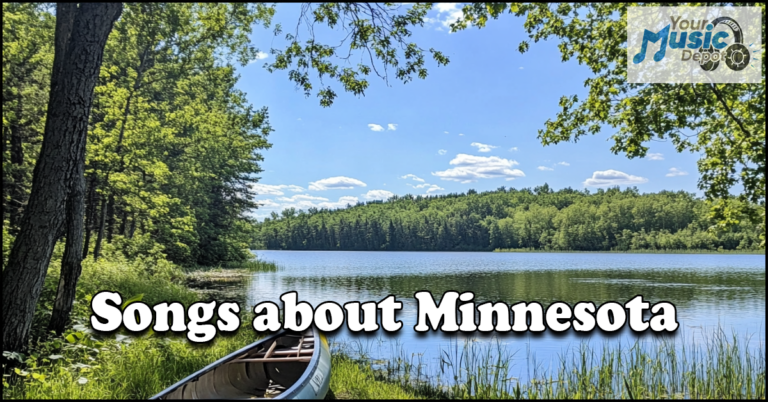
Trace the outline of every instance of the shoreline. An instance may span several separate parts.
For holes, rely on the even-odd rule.
[[[709,255],[713,254],[730,255],[765,255],[765,250],[709,250],[705,249],[687,250],[593,250],[549,250],[527,249],[506,249],[484,250],[306,250],[284,249],[251,249],[251,253],[279,251],[304,252],[360,252],[383,253],[398,253],[402,252],[415,253],[541,253],[564,254],[572,253],[589,254],[667,254],[671,255],[676,254],[696,254]]]

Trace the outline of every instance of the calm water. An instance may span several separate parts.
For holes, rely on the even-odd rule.
[[[246,286],[244,297],[248,307],[264,301],[272,301],[281,306],[280,294],[296,290],[300,300],[316,305],[322,302],[377,301],[391,294],[404,304],[397,317],[405,325],[396,335],[378,331],[372,335],[350,334],[344,327],[331,336],[336,341],[360,341],[374,358],[387,358],[397,349],[408,353],[423,353],[423,362],[438,358],[440,349],[462,344],[468,338],[483,342],[500,342],[517,353],[521,363],[514,365],[524,372],[528,353],[545,366],[555,362],[559,354],[584,342],[600,345],[605,342],[653,341],[654,335],[649,331],[638,336],[628,330],[609,335],[595,331],[587,335],[577,334],[571,330],[556,335],[550,331],[539,334],[468,334],[416,333],[413,329],[417,319],[414,292],[430,290],[436,298],[449,290],[474,292],[476,304],[485,301],[502,301],[510,305],[520,301],[539,301],[545,306],[555,301],[563,301],[572,305],[581,301],[592,301],[597,305],[607,301],[625,302],[639,294],[648,302],[670,301],[676,305],[680,327],[674,337],[691,342],[700,342],[704,333],[720,327],[741,337],[751,335],[750,348],[765,344],[765,260],[763,255],[702,255],[573,253],[371,252],[312,251],[257,251],[259,259],[277,262],[282,268],[279,272],[254,274]]]

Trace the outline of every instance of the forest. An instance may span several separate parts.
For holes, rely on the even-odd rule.
[[[508,249],[605,251],[651,250],[760,250],[760,226],[745,220],[725,231],[709,230],[714,224],[707,203],[690,193],[666,191],[641,195],[635,187],[622,190],[618,188],[600,189],[592,193],[587,189],[581,191],[568,188],[555,191],[545,184],[531,189],[499,188],[495,191],[427,196],[394,196],[385,201],[362,202],[344,209],[333,210],[312,208],[306,211],[287,209],[255,225],[252,244],[254,248],[293,250],[351,250],[456,251]],[[760,209],[755,204],[744,208]]]
[[[257,109],[247,103],[243,92],[235,88],[237,78],[233,64],[216,61],[254,58],[247,36],[255,20],[268,17],[235,5],[230,13],[218,6],[147,4],[126,6],[107,41],[90,114],[85,157],[84,222],[83,257],[99,258],[106,243],[126,251],[130,257],[160,251],[176,263],[207,265],[246,258],[248,220],[243,213],[255,207],[249,184],[255,182],[261,157],[256,151],[270,147],[266,137],[270,130],[265,109]],[[56,22],[51,6],[39,4],[3,3],[3,181],[4,251],[18,232],[24,207],[28,204],[34,167],[42,144],[54,56],[54,34]]]

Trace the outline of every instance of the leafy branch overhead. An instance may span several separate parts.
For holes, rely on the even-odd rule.
[[[560,103],[561,111],[539,131],[539,139],[546,145],[567,141],[576,141],[583,135],[599,133],[606,125],[614,129],[612,150],[615,154],[624,153],[628,158],[645,157],[651,141],[670,141],[679,152],[687,151],[701,154],[698,166],[700,174],[699,186],[712,204],[711,213],[721,227],[737,224],[744,214],[752,221],[762,222],[764,242],[765,214],[765,82],[758,84],[634,84],[627,82],[626,59],[626,18],[628,3],[527,4],[519,3],[476,3],[463,7],[463,17],[451,26],[453,32],[465,29],[472,25],[482,29],[490,20],[507,13],[524,19],[523,26],[530,40],[520,42],[519,51],[523,53],[529,49],[529,41],[557,40],[563,63],[573,59],[589,68],[594,75],[584,82],[589,91],[585,100],[576,95],[562,97]],[[731,196],[731,191],[739,193],[738,199],[761,205],[761,212],[739,208]],[[668,3],[644,4],[644,6],[675,6]],[[762,28],[762,43],[765,43],[765,24]],[[753,4],[719,3],[715,5],[735,4],[744,6]],[[713,3],[688,4],[694,6],[705,6]],[[758,4],[762,9],[765,15],[765,4]],[[765,66],[765,51],[761,65]]]
[[[414,26],[423,26],[431,4],[415,4],[403,11],[406,7],[392,3],[307,3],[302,6],[298,24],[294,33],[286,33],[285,38],[289,43],[284,50],[271,49],[276,61],[264,65],[269,71],[288,70],[288,77],[309,97],[315,90],[322,106],[329,107],[338,94],[323,81],[326,77],[339,82],[345,91],[361,96],[369,86],[368,76],[372,73],[388,82],[393,69],[395,78],[407,84],[415,76],[423,80],[428,74],[425,65],[425,50],[409,40]],[[331,29],[339,27],[345,35],[338,45],[322,44],[318,39],[322,23]],[[448,64],[449,60],[443,53],[431,48],[429,52],[438,66]],[[312,70],[316,72],[321,88],[316,89],[310,77]],[[352,68],[350,60],[357,55],[361,60]],[[302,26],[306,29],[308,38],[304,39],[300,31]],[[275,26],[275,36],[282,34],[282,27]]]

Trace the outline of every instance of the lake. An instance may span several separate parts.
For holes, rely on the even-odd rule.
[[[255,251],[259,259],[276,263],[282,268],[277,272],[255,273],[246,286],[244,297],[249,308],[263,301],[274,301],[281,307],[280,294],[297,290],[299,299],[315,306],[327,300],[343,304],[350,301],[377,301],[394,294],[404,307],[396,316],[405,325],[397,334],[388,334],[381,329],[371,335],[351,334],[345,327],[331,335],[333,341],[360,344],[373,359],[388,358],[398,351],[408,356],[422,354],[422,361],[428,364],[436,362],[442,349],[461,347],[467,338],[482,343],[497,342],[514,351],[519,362],[513,366],[525,378],[530,357],[543,366],[556,365],[558,356],[567,350],[585,343],[601,345],[605,342],[656,342],[658,337],[649,331],[636,335],[626,327],[617,334],[609,334],[596,330],[588,334],[577,334],[571,329],[559,335],[548,330],[541,334],[494,333],[444,334],[440,332],[421,334],[413,330],[417,317],[414,293],[423,290],[431,291],[437,300],[445,291],[474,292],[476,305],[484,301],[502,301],[510,305],[522,301],[537,301],[546,306],[558,300],[573,305],[581,301],[592,301],[598,306],[603,302],[616,301],[622,304],[639,294],[650,304],[666,301],[675,304],[680,327],[671,337],[696,343],[703,342],[706,335],[719,327],[748,341],[748,348],[765,346],[765,255],[569,253],[414,252],[288,251]]]

